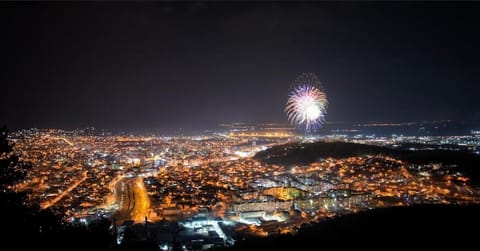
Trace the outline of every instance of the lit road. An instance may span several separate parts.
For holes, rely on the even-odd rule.
[[[63,137],[56,137],[48,135],[47,138],[49,138],[55,140],[61,140],[68,144],[68,145],[73,146],[74,146],[73,142],[72,142],[67,139]]]
[[[127,220],[132,220],[136,222],[140,222],[144,220],[145,216],[148,216],[148,210],[150,206],[150,202],[145,186],[144,188],[143,178],[140,177],[136,178],[125,178],[121,180],[116,184],[115,188],[116,198],[120,208],[116,214],[116,218],[118,223],[120,224]]]
[[[77,187],[83,182],[87,179],[87,175],[88,171],[84,171],[82,174],[82,178],[73,183],[73,184],[57,196],[54,198],[48,201],[46,201],[41,204],[41,208],[44,209],[46,209],[54,205],[59,201],[65,196],[67,195],[73,190]]]

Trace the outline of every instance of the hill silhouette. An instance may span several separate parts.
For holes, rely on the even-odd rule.
[[[421,248],[425,248],[429,250],[452,248],[456,250],[470,249],[478,243],[477,229],[480,222],[479,212],[480,205],[416,205],[409,207],[401,207],[377,209],[343,216],[304,226],[294,235],[288,234],[262,238],[254,238],[238,241],[235,246],[223,250],[349,250],[415,250]]]
[[[480,156],[464,150],[414,150],[396,149],[378,146],[343,142],[315,142],[313,143],[292,143],[273,147],[264,151],[257,153],[254,158],[261,161],[272,164],[293,165],[299,165],[312,163],[329,157],[336,158],[343,158],[355,156],[376,155],[389,156],[407,162],[414,164],[440,163],[451,166],[456,171],[464,173],[471,178],[475,184],[479,184],[480,178]]]

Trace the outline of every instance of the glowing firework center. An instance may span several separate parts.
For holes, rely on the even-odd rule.
[[[300,102],[299,107],[299,112],[301,112],[302,120],[303,121],[304,121],[308,120],[313,121],[319,118],[321,114],[320,108],[319,107],[311,97],[304,97],[298,102]]]
[[[314,74],[302,74],[296,81],[297,85],[293,89],[290,94],[285,111],[290,122],[298,128],[302,128],[308,131],[315,130],[321,126],[324,121],[324,119],[328,102],[326,98],[326,94],[322,91],[319,81]]]

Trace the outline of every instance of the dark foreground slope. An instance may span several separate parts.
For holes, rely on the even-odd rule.
[[[295,143],[273,147],[264,151],[257,153],[255,157],[258,160],[273,164],[291,165],[308,164],[319,160],[323,158],[333,157],[334,158],[344,158],[353,156],[376,155],[390,156],[400,160],[415,164],[440,163],[447,165],[455,165],[456,170],[466,174],[477,184],[480,182],[480,156],[467,151],[437,150],[420,150],[416,151],[395,149],[384,147],[369,145],[340,142],[317,142],[313,143]]]
[[[410,207],[378,209],[355,214],[347,215],[302,227],[296,235],[284,235],[238,241],[235,246],[225,250],[348,250],[416,250],[423,248],[430,250],[452,248],[452,250],[462,250],[477,246],[479,241],[478,232],[480,221],[480,205],[465,206],[453,205],[419,205]]]

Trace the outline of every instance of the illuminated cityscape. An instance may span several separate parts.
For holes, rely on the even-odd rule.
[[[455,171],[450,166],[439,163],[416,164],[403,161],[390,156],[372,155],[353,155],[343,158],[327,157],[308,164],[291,165],[271,164],[257,157],[256,153],[275,147],[296,145],[316,141],[376,145],[397,149],[402,144],[417,144],[418,149],[456,145],[474,153],[480,144],[478,132],[466,136],[410,137],[398,136],[388,137],[329,135],[314,139],[296,134],[293,130],[281,125],[257,126],[246,126],[242,124],[223,125],[228,131],[199,136],[177,136],[173,137],[93,135],[96,129],[68,131],[51,129],[34,129],[18,131],[10,137],[15,144],[14,152],[34,167],[23,181],[16,185],[16,191],[29,191],[29,203],[40,205],[42,209],[50,209],[67,221],[78,221],[86,223],[101,217],[114,219],[119,229],[118,244],[122,241],[122,230],[130,223],[143,225],[146,219],[152,227],[174,221],[184,230],[179,233],[179,239],[186,250],[204,249],[216,245],[233,245],[240,236],[265,236],[295,232],[305,223],[377,208],[418,204],[480,204],[480,188],[472,183],[466,174]],[[166,249],[172,248],[173,242],[169,230],[159,228],[156,232],[160,246]],[[277,157],[273,151],[266,159]],[[286,147],[283,156],[291,150]],[[410,151],[418,150],[409,146]]]
[[[476,230],[480,224],[480,77],[479,71],[480,45],[480,2],[299,1],[138,1],[14,1],[0,2],[0,159],[0,182],[1,250],[202,251],[327,250],[470,250],[479,244]]]

